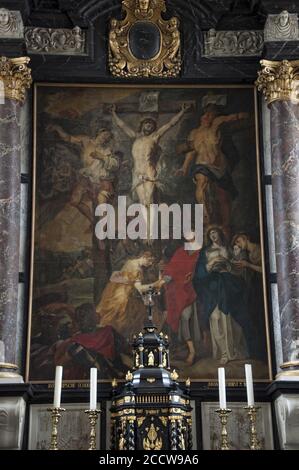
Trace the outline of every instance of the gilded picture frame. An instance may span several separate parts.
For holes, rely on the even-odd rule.
[[[193,382],[217,381],[217,367],[226,366],[228,380],[244,381],[244,363],[253,363],[254,380],[264,382],[272,379],[265,266],[264,237],[258,140],[257,96],[253,86],[213,85],[100,85],[39,83],[35,85],[34,126],[34,167],[31,276],[26,379],[32,382],[48,383],[54,380],[54,365],[64,365],[64,381],[78,383],[89,380],[89,366],[98,366],[100,380],[123,379],[131,363],[129,338],[141,330],[146,314],[141,295],[131,287],[137,282],[154,284],[163,276],[163,292],[155,304],[154,317],[158,329],[170,333],[171,365],[181,371],[180,380],[190,377]],[[187,313],[187,327],[195,350],[193,356],[181,324],[180,313],[176,318],[175,307],[170,300],[180,289],[169,290],[166,280],[176,278],[179,263],[170,263],[174,255],[186,256],[173,239],[168,242],[158,241],[152,246],[139,240],[119,248],[117,240],[103,243],[96,239],[94,211],[97,203],[115,201],[120,195],[126,196],[128,203],[140,202],[141,193],[138,189],[145,181],[133,172],[140,160],[134,142],[148,125],[154,127],[157,136],[154,148],[147,141],[145,148],[154,152],[157,178],[153,183],[158,202],[170,204],[174,202],[195,204],[205,197],[208,202],[204,222],[205,242],[191,269],[196,270],[184,280],[197,292],[194,311]],[[226,298],[234,313],[229,328],[234,328],[238,337],[238,346],[232,333],[232,348],[241,348],[224,358],[216,352],[218,339],[211,321],[208,305],[203,305],[203,293],[210,294],[214,281],[207,270],[212,228],[223,238],[227,263],[212,267],[220,283],[226,277]],[[227,165],[227,177],[218,189],[217,178],[195,161],[184,174],[189,160],[198,158],[193,144],[205,117],[214,122],[220,156]],[[115,170],[96,181],[97,173],[94,168],[96,138],[99,134],[107,151],[113,145]],[[258,311],[257,324],[249,323],[252,339],[258,331],[258,344],[248,344],[246,322],[253,297]],[[239,312],[230,295],[235,286],[246,298],[246,308],[241,305]],[[118,283],[131,286],[124,303],[115,287]],[[203,192],[202,180],[211,185],[209,194]],[[208,276],[202,284],[200,275],[202,266]],[[251,350],[258,351],[259,357],[251,357]],[[93,306],[101,314],[93,318]],[[230,195],[236,189],[235,199]]]

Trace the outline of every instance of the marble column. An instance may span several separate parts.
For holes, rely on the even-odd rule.
[[[24,57],[9,59],[5,57],[0,57],[0,378],[8,379],[12,377],[19,377],[18,370],[20,366],[17,359],[17,325],[19,258],[20,216],[20,199],[21,177],[20,165],[21,143],[21,106],[24,101],[26,89],[31,86],[31,73],[28,67],[29,58]]]
[[[281,371],[276,378],[299,378],[299,113],[298,100],[299,61],[287,61],[277,62],[261,60],[262,70],[259,74],[257,85],[258,89],[264,93],[270,110],[272,181],[273,206],[278,293],[283,362],[280,366]]]

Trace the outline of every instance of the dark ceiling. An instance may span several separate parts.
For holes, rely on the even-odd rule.
[[[180,17],[183,43],[183,71],[181,79],[187,82],[196,80],[217,82],[232,81],[237,83],[252,82],[256,78],[260,57],[205,58],[202,53],[203,45],[203,32],[213,28],[220,30],[263,30],[267,15],[271,13],[278,13],[286,8],[290,12],[299,12],[299,0],[288,1],[284,0],[166,0],[167,10],[166,16],[176,15]],[[88,54],[80,57],[69,55],[62,56],[41,54],[30,54],[33,75],[36,80],[57,81],[106,81],[113,80],[107,69],[108,27],[111,17],[121,18],[121,0],[0,0],[0,6],[22,11],[24,26],[51,28],[72,28],[79,25],[86,33]],[[24,41],[19,44],[0,40],[0,54],[10,56],[27,54]],[[279,46],[279,55],[265,49],[263,56],[268,58],[275,57],[289,58],[294,54],[298,56],[297,43],[291,45]]]
[[[249,29],[250,25],[262,26],[268,13],[274,13],[286,9],[290,12],[295,12],[299,10],[299,0],[277,0],[166,0],[168,11],[176,14],[187,21],[197,22],[202,29],[208,29],[212,27],[219,29],[227,29],[233,25]],[[25,25],[37,25],[42,22],[44,26],[71,26],[77,24],[86,26],[101,16],[119,15],[121,7],[121,0],[1,0],[0,5],[12,9],[23,10]]]

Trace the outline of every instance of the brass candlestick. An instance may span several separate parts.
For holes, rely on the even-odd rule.
[[[59,408],[48,408],[47,411],[51,412],[52,426],[51,437],[51,441],[49,450],[59,450],[58,447],[58,438],[57,440],[58,434],[58,426],[61,415],[61,413],[67,411],[63,408],[57,407]]]
[[[219,416],[221,423],[221,437],[220,450],[229,450],[228,440],[227,425],[228,416],[231,412],[233,410],[221,408],[214,411],[219,415]]]
[[[88,409],[90,410],[85,410],[85,413],[88,414],[90,425],[89,450],[96,450],[96,428],[98,417],[101,411],[96,409],[97,410],[92,410]]]
[[[244,408],[247,411],[248,415],[250,424],[250,449],[253,450],[260,450],[261,446],[259,441],[257,437],[256,423],[257,413],[260,408],[261,407],[253,406],[248,406]]]

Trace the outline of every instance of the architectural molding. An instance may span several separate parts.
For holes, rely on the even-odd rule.
[[[86,55],[86,33],[82,31],[79,26],[75,26],[73,29],[57,28],[25,27],[25,40],[28,54],[42,54],[65,55]]]
[[[12,364],[3,362],[4,363],[0,362],[0,380],[2,380],[7,379],[8,381],[11,379],[16,379],[21,378],[22,382],[23,380],[18,373],[18,367],[16,364]]]
[[[258,78],[256,82],[256,85],[259,91],[263,93],[268,104],[278,100],[283,100],[299,102],[299,94],[298,96],[299,88],[299,60],[295,61],[289,61],[285,60],[281,61],[276,61],[262,60],[261,62],[262,70],[258,72]]]
[[[0,79],[4,85],[4,92],[5,98],[9,98],[14,100],[23,102],[25,98],[26,89],[30,88],[32,83],[31,70],[27,65],[31,59],[28,57],[12,58],[12,59],[2,56],[0,59]]]
[[[17,11],[9,10],[5,8],[0,8],[0,39],[18,39],[23,38],[24,34],[24,29],[22,17],[21,12]]]
[[[262,54],[263,46],[263,31],[216,31],[215,29],[211,29],[204,33],[204,56],[207,57],[240,56],[259,56]]]
[[[27,40],[27,51],[24,38],[18,41],[1,41],[2,55],[13,57],[29,55],[36,80],[57,80],[64,81],[69,79],[77,81],[85,80],[94,81],[100,80],[112,81],[113,77],[109,69],[109,60],[106,36],[108,23],[113,18],[119,21],[122,17],[122,0],[77,0],[73,2],[69,0],[4,0],[3,5],[7,8],[21,12],[25,28],[59,29],[68,29],[70,32],[75,25],[81,27],[85,37],[85,49],[66,49],[58,40],[60,47],[43,47],[43,42],[38,38]],[[181,53],[183,61],[180,74],[183,79],[204,79],[208,77],[213,81],[220,75],[214,60],[201,60],[204,56],[204,31],[214,28],[223,31],[263,31],[266,15],[273,12],[273,8],[260,8],[258,0],[253,9],[251,1],[233,2],[233,0],[188,0],[166,0],[168,13],[163,19],[174,17],[180,18]],[[236,81],[254,81],[257,74],[257,61],[253,61],[254,53],[232,55],[228,54],[221,57],[226,62],[226,67],[219,66],[224,79],[229,80],[234,76]],[[59,61],[59,67],[53,67],[55,60]],[[293,11],[288,3],[284,8]],[[288,53],[286,58],[293,58]]]
[[[286,10],[283,10],[280,14],[276,15],[272,14],[268,15],[265,25],[264,34],[265,42],[271,42],[275,41],[278,42],[295,41],[299,39],[298,17],[297,13],[290,13]]]

